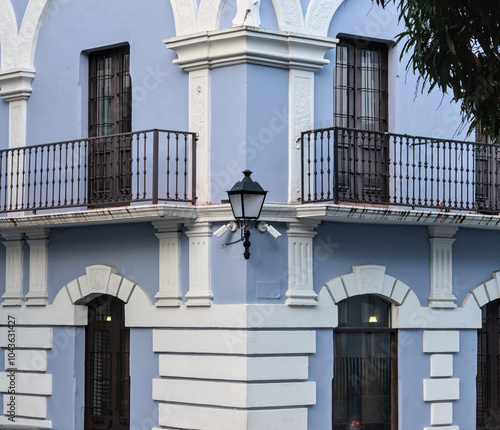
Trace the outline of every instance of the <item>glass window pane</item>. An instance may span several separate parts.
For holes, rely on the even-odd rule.
[[[333,430],[357,429],[362,430],[391,430],[391,405],[392,401],[391,366],[391,334],[386,332],[377,333],[335,333],[335,359],[333,389]]]
[[[374,328],[389,327],[389,316],[390,304],[375,296],[356,296],[340,302],[338,307],[339,313],[339,327],[362,328],[369,327]]]

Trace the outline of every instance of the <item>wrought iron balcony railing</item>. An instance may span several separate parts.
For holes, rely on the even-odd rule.
[[[302,202],[347,202],[365,204],[402,206],[406,207],[491,213],[500,213],[500,146],[480,143],[429,138],[336,127],[303,132],[301,137],[302,159]]]
[[[26,211],[33,211],[77,207],[93,208],[128,205],[137,202],[195,202],[195,183],[196,137],[195,133],[153,129],[135,132],[4,150],[0,150],[0,213]]]

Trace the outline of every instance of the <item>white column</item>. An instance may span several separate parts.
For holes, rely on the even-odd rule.
[[[173,307],[182,305],[182,297],[180,289],[180,250],[181,224],[170,221],[162,221],[153,223],[158,232],[156,235],[159,240],[159,291],[155,296],[158,300],[154,305],[164,307],[168,306]]]
[[[29,291],[26,296],[27,300],[26,305],[36,305],[41,306],[46,305],[48,301],[47,282],[48,255],[49,229],[37,229],[26,233],[29,239],[27,241],[30,248],[30,263],[29,286]]]
[[[301,178],[301,144],[300,140],[301,132],[312,129],[314,120],[314,72],[301,70],[291,69],[289,73],[289,158],[290,156],[289,165],[289,202],[296,203],[301,196],[302,187]]]
[[[13,233],[1,232],[4,239],[3,244],[6,248],[6,290],[2,297],[4,299],[2,303],[3,306],[19,306],[22,304],[23,296],[23,257],[24,233],[14,232]]]
[[[208,222],[195,222],[187,225],[188,229],[186,233],[189,239],[189,290],[186,296],[187,299],[186,306],[210,306],[213,302],[213,294],[211,290],[210,253],[212,230],[212,223]]]
[[[317,295],[313,289],[313,238],[317,233],[314,229],[318,226],[318,222],[298,222],[296,223],[288,223],[287,233],[288,239],[288,287],[286,304],[297,306],[314,306],[318,304],[316,300]]]
[[[198,204],[210,202],[210,120],[210,69],[189,71],[189,130],[197,133],[198,137],[196,149],[196,195]],[[194,158],[190,156],[190,161]]]
[[[456,308],[457,305],[453,302],[457,299],[452,292],[452,244],[455,242],[454,235],[459,228],[452,226],[429,226],[431,251],[430,253],[431,287],[429,302],[429,306],[433,308]]]
[[[17,68],[0,72],[0,96],[9,103],[9,148],[26,146],[26,133],[27,101],[32,91],[31,83],[35,75],[35,70],[30,68]]]
[[[21,148],[26,146],[27,106],[27,101],[32,91],[31,83],[35,75],[35,70],[30,68],[17,68],[0,72],[0,96],[9,103],[9,148]],[[22,175],[24,168],[24,152],[20,151],[13,151],[8,160],[9,172],[7,172],[8,181],[7,185],[10,191],[6,203],[7,208],[15,209],[21,208],[24,200],[24,191],[22,187],[23,180]],[[11,213],[12,217],[17,214]]]

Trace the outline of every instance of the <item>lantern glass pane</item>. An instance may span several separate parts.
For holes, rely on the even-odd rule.
[[[232,194],[234,195],[229,195],[230,202],[234,217],[237,219],[243,218],[242,198],[241,194]]]
[[[265,195],[259,194],[245,194],[243,198],[244,210],[244,217],[248,219],[254,219],[259,217],[260,213],[265,197]]]

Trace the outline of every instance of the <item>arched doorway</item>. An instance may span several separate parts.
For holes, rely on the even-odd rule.
[[[334,376],[332,384],[332,392],[333,430],[395,430],[397,426],[397,360],[396,333],[390,326],[391,304],[373,295],[362,295],[348,298],[338,303],[339,323],[334,335]]]
[[[130,331],[125,326],[124,302],[109,295],[101,295],[88,303],[88,324],[86,328],[85,386],[85,430],[128,430],[130,426],[130,384],[129,367]]]
[[[477,366],[477,397],[476,420],[477,430],[500,430],[500,396],[499,392],[500,386],[500,300],[495,300],[485,305],[481,308],[482,314],[482,328],[478,331]]]

